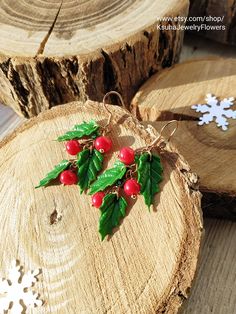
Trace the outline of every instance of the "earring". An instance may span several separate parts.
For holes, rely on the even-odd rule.
[[[102,170],[103,160],[104,159],[103,155],[111,150],[112,146],[112,140],[106,135],[111,131],[112,114],[106,103],[106,99],[111,95],[117,95],[123,107],[125,108],[123,100],[120,94],[114,91],[111,91],[106,94],[103,99],[103,106],[108,114],[107,124],[103,126],[93,120],[74,126],[72,130],[57,138],[57,141],[62,142],[66,142],[65,146],[67,153],[73,156],[76,156],[76,159],[62,160],[59,164],[55,166],[53,170],[47,174],[45,178],[41,180],[39,184],[36,188],[42,187],[48,185],[53,180],[59,178],[59,181],[64,185],[79,184],[81,193],[88,189],[93,181],[97,178],[97,174]]]
[[[92,195],[92,205],[97,208],[100,208],[101,215],[99,222],[99,232],[101,235],[102,241],[108,234],[112,234],[112,230],[120,224],[120,220],[125,217],[126,209],[128,205],[124,196],[129,196],[134,199],[140,194],[143,195],[145,203],[150,211],[150,207],[153,203],[155,194],[160,191],[159,185],[162,180],[162,175],[163,169],[160,157],[153,151],[155,148],[161,153],[176,131],[178,126],[178,122],[173,120],[164,125],[159,135],[150,145],[134,150],[130,147],[123,147],[119,153],[118,158],[113,167],[103,172],[91,186],[90,193],[88,194]],[[166,141],[162,136],[164,130],[173,123],[177,124]]]

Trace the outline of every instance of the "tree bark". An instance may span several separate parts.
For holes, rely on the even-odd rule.
[[[232,203],[236,196],[236,182],[235,178],[236,168],[235,140],[236,130],[236,120],[228,119],[229,127],[228,131],[223,131],[217,127],[215,122],[202,126],[198,126],[197,121],[201,115],[190,108],[195,104],[204,104],[206,94],[210,93],[214,94],[221,99],[235,96],[236,72],[236,61],[233,59],[223,59],[213,58],[194,61],[190,61],[177,65],[172,69],[163,72],[159,75],[155,75],[142,86],[132,101],[133,113],[143,121],[155,121],[154,126],[159,129],[168,121],[174,119],[180,120],[178,131],[172,140],[180,152],[190,164],[192,170],[198,174],[200,178],[200,188],[201,192],[215,195],[216,203],[212,203],[212,197],[207,196],[203,199],[211,199],[210,207],[204,203],[204,208],[207,215],[228,218],[236,219],[235,210]],[[222,196],[230,202],[224,202],[221,211],[217,205],[219,196]],[[236,110],[236,104],[231,109]]]
[[[164,179],[161,185],[161,191],[156,197],[154,211],[148,211],[140,195],[132,206],[130,200],[127,214],[120,226],[109,240],[101,241],[97,230],[98,226],[99,212],[91,207],[91,196],[84,194],[80,195],[78,186],[52,185],[43,189],[33,189],[39,180],[56,164],[66,157],[63,144],[53,140],[76,124],[92,119],[105,124],[106,113],[100,103],[88,101],[84,104],[77,102],[52,109],[29,121],[0,143],[1,150],[0,187],[2,192],[0,198],[0,224],[1,246],[1,269],[8,269],[9,261],[16,258],[23,262],[26,269],[42,268],[42,275],[37,285],[44,304],[43,313],[105,313],[176,313],[183,302],[188,296],[196,268],[202,235],[202,221],[200,205],[200,194],[197,187],[197,178],[189,169],[188,165],[173,147],[169,146],[161,156],[164,169]],[[151,142],[157,134],[153,129],[145,130],[135,118],[117,106],[110,106],[113,116],[113,127],[110,134],[113,142],[114,152],[127,145],[137,148]],[[105,168],[112,165],[117,157],[115,153],[106,156]]]
[[[123,0],[123,1],[108,1],[108,0],[79,3],[74,1],[54,1],[54,3],[43,3],[33,0],[30,6],[24,3],[6,0],[0,9],[1,25],[0,35],[2,39],[0,46],[0,101],[26,117],[31,117],[50,107],[76,100],[84,101],[88,99],[101,101],[105,93],[111,90],[116,90],[121,93],[127,105],[141,84],[153,73],[178,61],[183,39],[183,32],[179,30],[158,30],[158,19],[167,16],[186,16],[188,12],[188,0],[182,0],[154,1],[148,0],[140,2]],[[179,22],[159,22],[165,25],[179,26]]]

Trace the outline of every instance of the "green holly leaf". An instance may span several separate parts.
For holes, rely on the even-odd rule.
[[[45,186],[51,181],[57,178],[60,174],[63,171],[69,167],[70,163],[68,160],[62,160],[59,164],[55,166],[53,170],[47,174],[45,178],[40,181],[39,185],[34,188],[38,188],[44,186]]]
[[[104,191],[107,187],[111,186],[117,182],[117,181],[122,179],[125,174],[127,169],[125,165],[121,162],[120,161],[116,161],[113,168],[111,168],[102,173],[97,179],[91,186],[91,189],[89,194],[93,194],[99,191]]]
[[[77,155],[78,161],[77,159],[78,173],[79,180],[78,184],[80,187],[81,193],[89,188],[91,183],[97,178],[97,173],[102,170],[103,156],[98,150],[94,149],[90,151],[90,149],[85,149]]]
[[[126,212],[127,204],[126,200],[122,197],[119,197],[115,194],[110,194],[112,193],[108,194],[104,197],[103,202],[100,208],[101,215],[99,221],[99,233],[101,234],[101,238],[103,241],[107,234],[112,234],[112,230],[120,224],[120,220],[124,217],[125,217]]]
[[[72,131],[69,131],[63,135],[58,137],[57,139],[59,142],[66,141],[73,139],[77,139],[82,138],[82,137],[91,135],[95,133],[99,130],[99,125],[93,120],[92,120],[87,123],[88,122],[83,122],[82,124],[74,126]]]
[[[159,184],[162,180],[162,175],[161,175],[163,170],[160,159],[159,157],[155,155],[151,155],[147,153],[144,153],[140,155],[140,156],[137,163],[138,165],[138,182],[140,183],[141,187],[141,193],[144,197],[145,201],[145,203],[150,209],[150,205],[154,203],[153,202],[154,195],[160,191]]]

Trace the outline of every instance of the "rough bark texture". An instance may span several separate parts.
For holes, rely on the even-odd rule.
[[[211,93],[221,99],[235,96],[236,72],[236,63],[234,59],[221,59],[215,58],[211,59],[189,61],[175,66],[174,68],[163,71],[160,75],[155,75],[142,86],[132,101],[133,113],[143,121],[153,121],[153,126],[159,130],[169,120],[175,119],[180,120],[178,131],[172,140],[180,152],[189,161],[191,168],[200,176],[200,190],[207,196],[203,199],[209,200],[209,207],[204,203],[204,211],[211,216],[230,218],[235,220],[235,202],[232,200],[236,198],[236,182],[235,178],[236,168],[236,148],[235,144],[236,126],[236,120],[229,118],[229,130],[223,131],[217,127],[215,122],[202,126],[197,125],[197,121],[202,114],[194,111],[191,106],[195,104],[204,104],[206,94]],[[219,200],[224,194],[224,200],[228,199],[228,202],[223,201],[220,207],[216,205]],[[236,110],[236,103],[231,109]],[[216,202],[211,202],[214,197]]]
[[[97,227],[100,212],[91,207],[91,196],[80,193],[77,186],[52,185],[44,189],[34,190],[34,186],[52,166],[65,157],[62,143],[52,141],[59,135],[69,129],[75,124],[92,118],[103,124],[106,113],[99,103],[89,101],[85,104],[78,102],[55,108],[31,120],[0,143],[1,151],[1,186],[0,213],[0,229],[1,243],[0,264],[2,270],[8,269],[9,261],[16,258],[23,262],[26,269],[42,268],[42,275],[37,285],[45,303],[40,313],[126,313],[176,313],[183,302],[188,296],[196,268],[202,235],[202,221],[200,205],[200,195],[197,185],[197,178],[189,169],[188,165],[173,147],[168,147],[161,157],[164,168],[164,179],[161,185],[161,192],[157,195],[154,210],[149,212],[140,196],[133,205],[130,199],[127,215],[110,240],[105,240],[101,243]],[[112,110],[114,127],[111,132],[115,152],[124,144],[137,148],[151,142],[157,134],[153,129],[145,130],[138,121],[121,108],[114,106]],[[105,168],[111,166],[116,158],[116,154],[106,156]],[[86,111],[81,110],[86,106]]]
[[[5,51],[5,46],[0,47],[0,101],[26,117],[31,117],[46,109],[75,100],[84,100],[88,99],[101,101],[106,91],[115,90],[121,93],[127,105],[141,84],[154,73],[165,67],[169,67],[178,60],[182,45],[183,37],[183,31],[168,30],[162,31],[157,29],[157,17],[187,15],[188,11],[188,0],[169,0],[164,4],[160,1],[154,2],[147,0],[141,4],[147,6],[147,10],[143,11],[141,16],[138,7],[133,24],[126,12],[121,14],[120,21],[113,26],[113,16],[110,17],[110,23],[108,29],[103,30],[101,34],[96,32],[99,25],[91,27],[90,36],[87,41],[83,39],[80,46],[77,32],[88,31],[86,19],[82,17],[82,26],[73,25],[73,20],[67,16],[69,11],[65,6],[70,4],[66,2],[54,12],[55,17],[51,16],[51,26],[45,22],[45,30],[50,27],[44,38],[36,39],[41,42],[39,49],[34,54],[29,56],[15,46],[16,51],[10,52]],[[125,22],[128,23],[123,33],[119,37],[108,40],[113,34],[112,32],[120,29]],[[73,13],[76,19],[76,11],[80,14],[80,6],[76,4]],[[33,42],[34,36],[33,29],[26,30]],[[67,27],[78,28],[69,35]],[[129,34],[129,28],[136,24],[136,30]],[[143,20],[147,20],[146,26],[139,26]],[[27,36],[26,49],[31,44]],[[10,29],[12,34],[16,31],[11,24]],[[148,12],[149,5],[153,8],[153,13]],[[103,36],[108,38],[105,42],[99,39]],[[0,14],[4,17],[6,13],[3,8]],[[90,48],[91,43],[97,43],[95,47]],[[171,24],[178,26],[177,21]],[[63,27],[67,32],[63,35]],[[13,10],[18,10],[18,4]],[[2,33],[7,39],[6,32]],[[54,50],[58,46],[58,53]],[[100,23],[104,22],[101,17]],[[133,1],[133,6],[137,3]],[[20,23],[17,18],[16,22]],[[86,12],[82,13],[86,16]],[[7,23],[3,18],[3,22]],[[17,23],[15,27],[19,27]]]
[[[197,33],[211,39],[222,43],[236,45],[236,0],[191,0],[190,3],[190,11],[189,16],[194,17],[203,17],[205,16],[220,17],[224,16],[223,22],[218,23],[214,21],[194,23],[198,25],[204,24],[206,23],[209,27],[214,26],[212,27],[219,26],[225,26],[225,30],[204,30]],[[188,23],[193,25],[193,21]]]

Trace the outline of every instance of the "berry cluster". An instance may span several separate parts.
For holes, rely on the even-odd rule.
[[[129,167],[131,171],[130,176],[131,178],[125,180],[122,185],[124,190],[124,192],[127,196],[131,196],[132,198],[136,198],[136,196],[140,193],[141,187],[137,180],[136,179],[132,177],[132,166],[135,165],[135,152],[132,148],[128,147],[123,147],[119,152],[118,158],[129,170]],[[105,197],[106,193],[102,191],[99,191],[92,196],[92,205],[97,208],[98,208],[102,205],[104,197]]]
[[[94,148],[93,147],[101,153],[107,153],[112,147],[112,142],[110,138],[106,136],[99,136],[91,143],[90,148]],[[59,178],[60,182],[64,185],[72,185],[77,183],[78,181],[78,177],[74,169],[73,168],[71,169],[62,171]],[[84,145],[83,145],[77,140],[73,139],[66,142],[65,146],[67,153],[73,156],[77,155],[79,153],[83,150]]]
[[[145,203],[149,208],[153,203],[155,194],[159,192],[159,184],[162,179],[162,167],[160,157],[151,152],[152,147],[148,146],[134,151],[131,147],[123,147],[118,154],[118,159],[111,168],[107,169],[98,176],[103,167],[103,154],[109,152],[112,147],[112,142],[110,138],[105,136],[109,130],[108,126],[102,127],[93,120],[75,126],[69,131],[56,139],[60,142],[65,142],[65,147],[68,154],[76,157],[75,159],[63,160],[58,164],[41,180],[36,188],[46,186],[52,181],[59,178],[60,182],[64,185],[78,184],[82,193],[89,190],[92,197],[92,205],[100,209],[99,230],[102,241],[107,235],[112,234],[114,228],[118,226],[123,218],[125,217],[128,204],[125,198],[122,194],[134,198],[139,194],[143,195]]]

